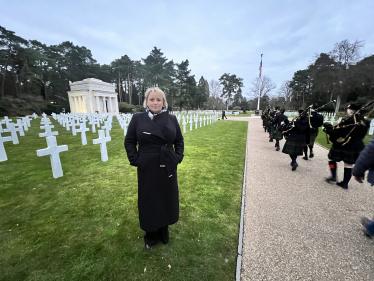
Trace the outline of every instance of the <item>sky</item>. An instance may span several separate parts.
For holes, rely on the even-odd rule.
[[[77,45],[86,47],[91,50],[94,58],[101,64],[109,64],[115,59],[127,54],[132,60],[139,60],[148,56],[153,47],[160,48],[166,58],[177,63],[189,59],[191,72],[197,80],[202,76],[209,81],[213,79],[218,80],[223,73],[230,73],[242,78],[244,83],[243,94],[249,93],[253,81],[258,77],[261,54],[263,54],[263,75],[267,75],[279,87],[283,81],[292,79],[294,72],[308,67],[316,53],[331,51],[336,43],[346,39],[350,41],[363,40],[365,44],[362,55],[372,55],[374,51],[374,0],[282,0],[242,1],[238,0],[194,1],[157,1],[68,0],[62,1],[40,0],[0,0],[1,13],[0,25],[22,37],[29,40],[37,40],[48,45],[58,44],[64,41],[70,41]]]

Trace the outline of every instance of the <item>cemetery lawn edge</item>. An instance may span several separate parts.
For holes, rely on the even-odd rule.
[[[32,120],[32,126],[16,146],[10,142],[4,143],[9,161],[0,162],[0,280],[144,280],[234,280],[235,273],[241,202],[241,196],[248,122],[222,121],[185,133],[185,158],[178,168],[178,176],[180,200],[180,220],[170,227],[170,241],[168,245],[159,244],[149,250],[145,249],[143,239],[144,232],[139,228],[137,202],[137,169],[129,165],[123,143],[123,131],[114,117],[111,133],[112,141],[107,143],[109,161],[101,162],[99,145],[93,145],[91,141],[99,136],[87,131],[87,145],[82,146],[80,135],[74,136],[51,118],[55,130],[59,131],[57,138],[58,145],[68,145],[69,150],[60,153],[64,177],[53,179],[49,156],[37,157],[36,150],[46,148],[45,138],[38,138],[40,119]]]

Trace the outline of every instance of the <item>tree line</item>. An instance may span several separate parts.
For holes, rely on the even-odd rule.
[[[357,103],[363,105],[374,99],[374,55],[369,55],[363,56],[361,53],[364,46],[364,41],[356,40],[351,42],[347,40],[343,41],[336,43],[331,51],[322,53],[315,54],[307,68],[295,72],[292,79],[284,81],[278,88],[276,93],[271,93],[276,87],[269,77],[264,76],[262,83],[259,78],[255,80],[251,89],[252,93],[252,98],[249,102],[249,106],[254,108],[257,103],[258,92],[261,92],[261,110],[268,106],[279,106],[288,110],[296,110],[316,103],[320,106],[336,99],[336,105],[326,109],[336,112],[345,108],[351,103]]]
[[[27,40],[17,35],[12,31],[0,26],[0,99],[3,100],[7,97],[12,97],[20,99],[25,96],[33,95],[42,98],[46,101],[54,101],[60,99],[67,101],[69,86],[69,81],[78,81],[87,78],[96,78],[106,82],[115,84],[119,102],[124,102],[135,105],[141,105],[147,88],[154,86],[161,87],[167,96],[171,109],[219,109],[228,108],[235,99],[237,104],[241,96],[242,79],[228,73],[222,75],[219,81],[214,80],[208,81],[202,76],[198,81],[192,73],[187,59],[179,63],[167,59],[160,49],[154,47],[146,58],[138,60],[132,60],[127,54],[107,64],[100,64],[94,59],[90,50],[83,46],[78,46],[68,41],[55,45],[48,46],[36,40]]]

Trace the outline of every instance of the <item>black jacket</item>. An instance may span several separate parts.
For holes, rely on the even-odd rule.
[[[173,224],[179,220],[179,201],[177,175],[177,165],[182,162],[184,150],[184,142],[178,121],[175,116],[166,112],[156,115],[152,121],[146,113],[139,113],[134,115],[130,122],[125,140],[125,147],[130,164],[137,167],[138,181],[138,203],[140,227],[145,231],[149,232],[156,231],[162,227]]]

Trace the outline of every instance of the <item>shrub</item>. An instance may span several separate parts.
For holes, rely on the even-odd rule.
[[[24,116],[29,115],[35,112],[37,114],[41,114],[47,110],[50,104],[43,99],[43,97],[29,94],[25,94],[20,98],[16,98],[7,96],[2,100],[0,100],[0,116]]]

